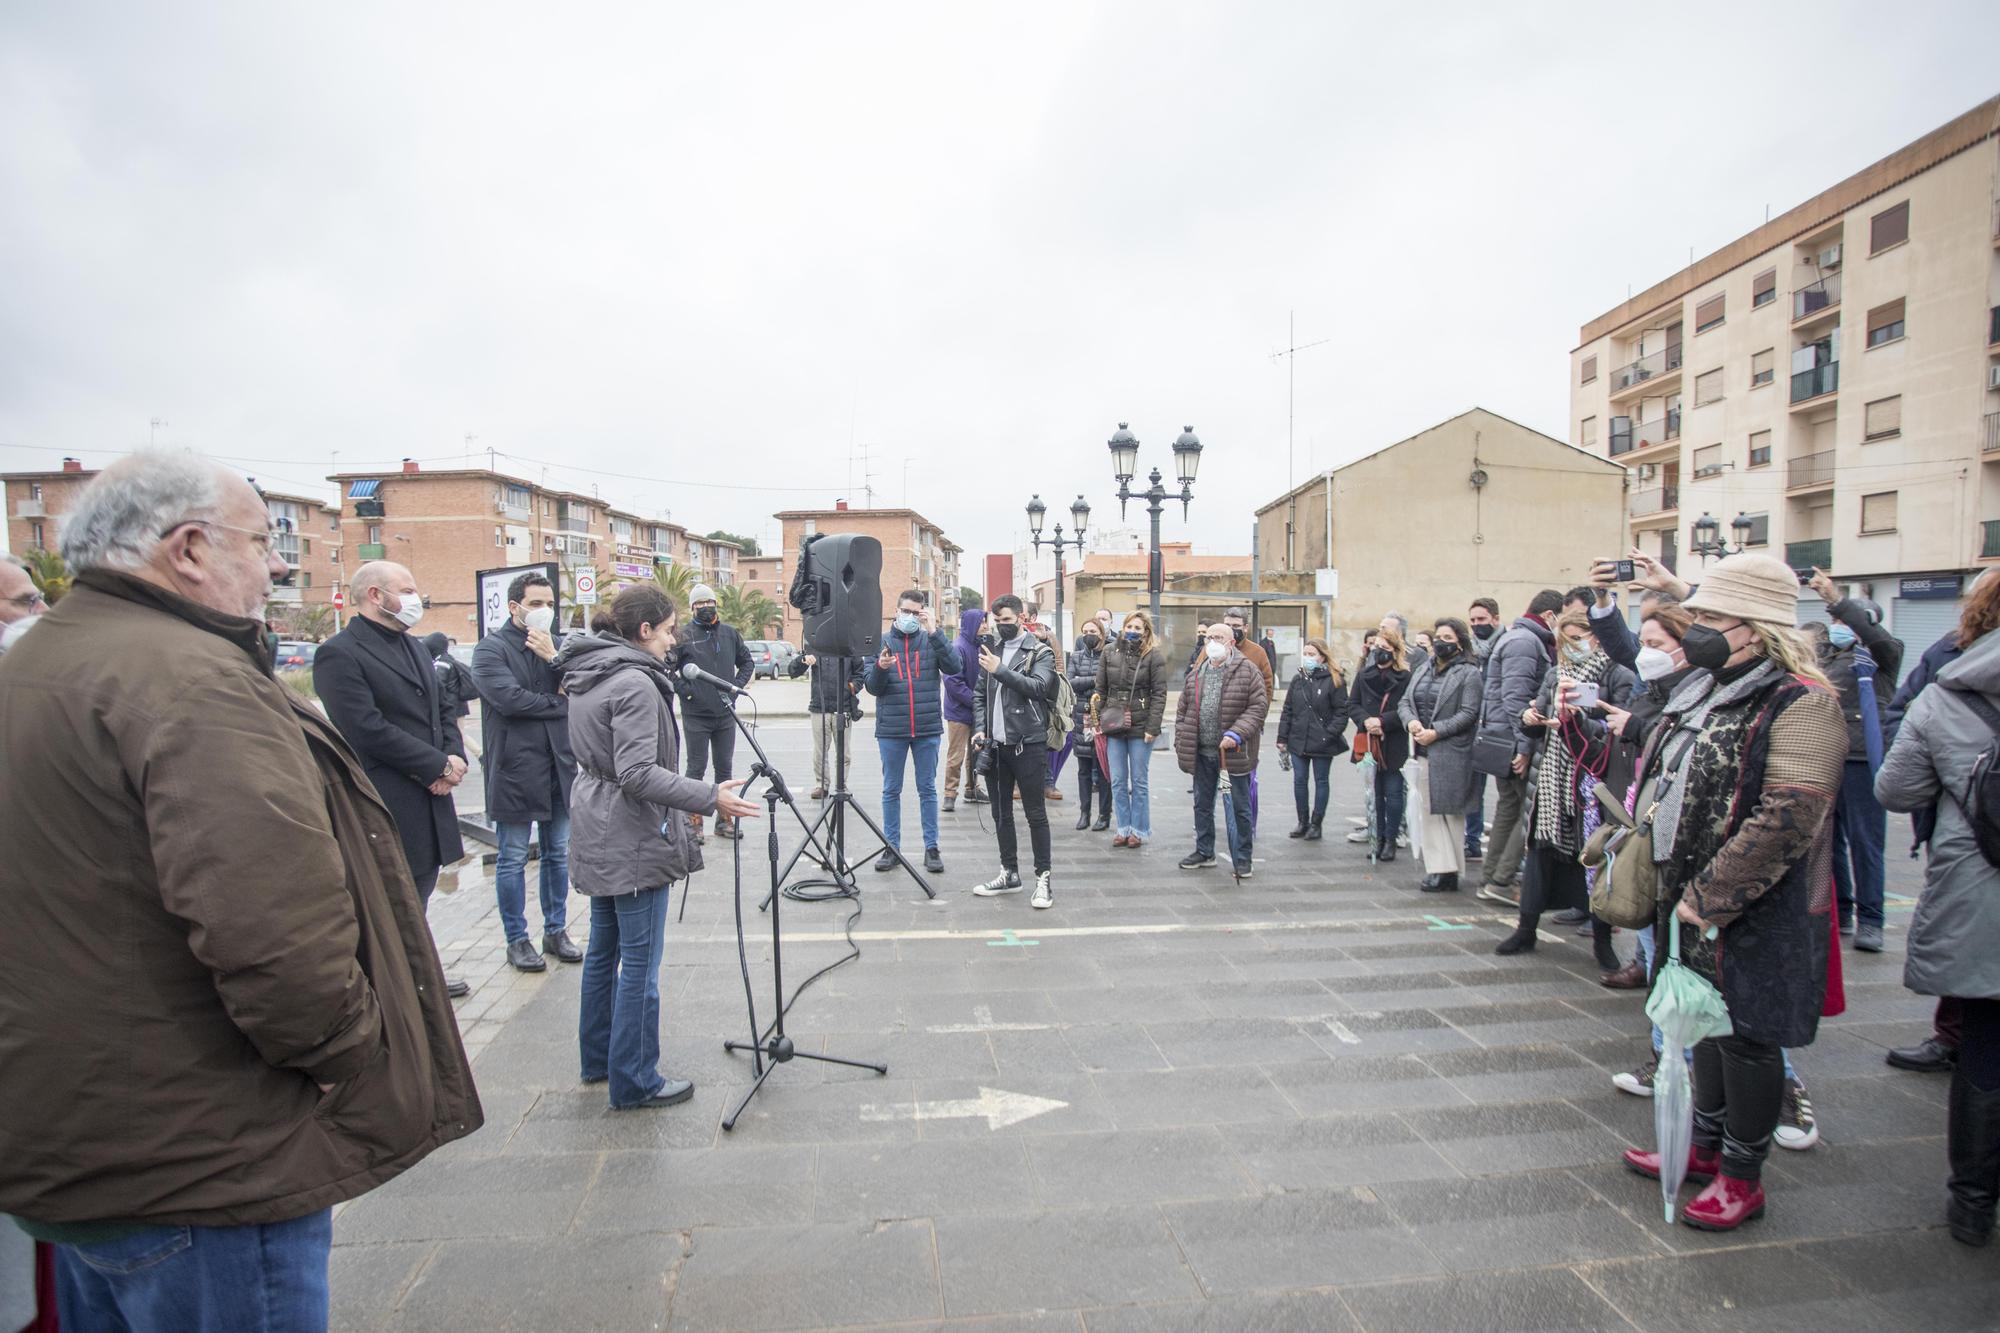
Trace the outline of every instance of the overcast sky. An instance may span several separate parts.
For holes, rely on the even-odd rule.
[[[1989,3],[1516,7],[1295,4],[547,5],[13,3],[0,16],[0,469],[50,466],[65,452],[97,463],[156,438],[235,459],[271,484],[307,485],[340,468],[499,450],[501,466],[692,523],[771,536],[773,510],[861,497],[864,446],[880,505],[909,501],[973,553],[1014,548],[1031,491],[1061,510],[1081,490],[1102,522],[1117,515],[1105,438],[1125,418],[1144,441],[1140,462],[1171,471],[1170,439],[1191,422],[1207,446],[1190,521],[1170,510],[1165,533],[1217,553],[1247,551],[1254,507],[1287,487],[1285,320],[1296,309],[1298,354],[1295,475],[1350,459],[1476,405],[1564,436],[1567,356],[1582,322],[1812,194],[2000,91],[2000,7]]]

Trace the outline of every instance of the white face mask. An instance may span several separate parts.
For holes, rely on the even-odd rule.
[[[1222,661],[1228,654],[1230,645],[1210,640],[1206,645],[1206,655],[1210,661]]]
[[[420,593],[413,589],[409,592],[401,595],[399,608],[392,613],[395,619],[407,627],[414,627],[422,618],[424,610]]]
[[[552,607],[537,606],[524,609],[523,615],[524,624],[528,630],[547,633],[553,625],[554,612]]]
[[[1641,680],[1651,682],[1673,673],[1678,667],[1671,655],[1663,650],[1651,647],[1642,647],[1636,655],[1635,669]]]

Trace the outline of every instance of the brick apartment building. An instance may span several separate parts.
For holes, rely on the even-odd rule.
[[[852,510],[843,499],[829,509],[783,511],[773,516],[781,523],[781,539],[776,568],[776,587],[787,588],[801,538],[813,534],[853,533],[875,537],[883,546],[882,592],[886,616],[899,592],[914,587],[924,592],[939,610],[941,620],[957,614],[960,583],[959,558],[962,548],[945,537],[940,529],[917,511],[907,508]],[[797,645],[802,640],[800,613],[786,604],[782,595],[767,594],[784,609],[785,619],[780,637]]]
[[[610,563],[598,568],[606,592],[613,592],[634,582],[650,579],[653,566],[685,565],[693,569],[698,580],[720,587],[738,581],[737,565],[742,556],[736,543],[702,537],[667,519],[651,519],[630,511],[609,510],[612,540]]]
[[[325,606],[330,600],[333,590],[342,580],[342,536],[337,512],[322,499],[262,488],[274,530],[280,533],[275,547],[294,572],[292,584],[275,589],[272,600],[281,607]],[[58,471],[0,474],[4,479],[9,549],[15,552],[57,549],[59,517],[74,503],[77,492],[98,473],[67,457]],[[282,633],[293,628],[281,611],[272,624]]]

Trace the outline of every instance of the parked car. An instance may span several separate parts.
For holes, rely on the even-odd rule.
[[[275,665],[277,670],[310,669],[319,644],[308,641],[285,640],[278,643]]]
[[[788,642],[769,640],[745,640],[753,661],[753,678],[777,678],[784,675],[797,654],[796,648]]]

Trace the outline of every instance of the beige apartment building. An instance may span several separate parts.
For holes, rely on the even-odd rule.
[[[1851,591],[1876,601],[1913,652],[1955,624],[1962,587],[1980,567],[2000,560],[2000,133],[2000,98],[1995,98],[1585,324],[1570,363],[1573,441],[1628,469],[1625,512],[1632,543],[1697,580],[1705,542],[1767,550],[1801,570],[1824,567]],[[1817,596],[1801,599],[1801,618],[1824,616]]]
[[[1298,579],[1297,595],[1314,599],[1308,614],[1292,613],[1304,634],[1325,635],[1331,611],[1330,647],[1346,661],[1358,650],[1360,634],[1392,609],[1420,627],[1441,616],[1462,616],[1474,597],[1493,596],[1506,620],[1522,614],[1536,590],[1565,589],[1585,581],[1593,560],[1614,554],[1625,535],[1623,471],[1607,461],[1483,409],[1475,409],[1307,481],[1257,510],[1257,558],[1261,587],[1293,591],[1284,576]],[[1321,570],[1331,570],[1335,596],[1319,593]]]
[[[654,568],[684,565],[693,569],[696,579],[719,588],[737,581],[740,552],[736,543],[702,537],[667,519],[652,519],[627,511],[613,509],[608,513],[612,537],[610,563],[598,570],[607,596],[635,582],[652,580]]]
[[[292,569],[292,583],[274,589],[272,602],[278,609],[271,623],[281,634],[296,629],[286,611],[290,608],[326,605],[341,580],[342,541],[337,512],[320,499],[262,488],[276,539],[274,548]],[[59,470],[0,474],[5,486],[9,549],[15,552],[58,549],[58,523],[84,485],[98,474],[73,458],[63,458]]]
[[[781,523],[780,549],[777,553],[776,582],[780,589],[789,586],[800,541],[805,535],[851,533],[875,537],[883,547],[881,585],[885,617],[892,613],[895,598],[906,588],[922,590],[944,621],[957,614],[960,582],[959,557],[963,549],[945,537],[940,528],[913,508],[851,509],[845,500],[836,500],[832,509],[782,511],[773,516]],[[786,617],[779,637],[796,645],[802,640],[800,613],[774,594]]]

